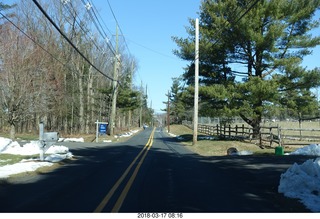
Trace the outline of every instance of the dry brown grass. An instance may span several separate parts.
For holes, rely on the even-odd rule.
[[[192,142],[193,136],[193,131],[189,128],[183,125],[170,125],[170,133],[182,137],[181,143],[183,143],[190,150],[203,156],[222,156],[227,155],[227,149],[233,147],[237,148],[238,151],[250,151],[255,154],[266,155],[275,155],[275,148],[266,148],[262,149],[257,145],[253,143],[241,141],[229,140],[203,140],[199,139],[196,145],[192,145],[193,141]],[[289,148],[285,148],[285,152],[290,152],[298,148],[291,148],[287,147]],[[198,138],[203,136],[200,132]]]

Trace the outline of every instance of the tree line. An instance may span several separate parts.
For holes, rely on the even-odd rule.
[[[142,86],[133,85],[134,74],[138,68],[136,59],[130,54],[125,53],[124,45],[119,45],[119,56],[115,55],[114,45],[110,40],[102,37],[93,29],[93,22],[98,22],[82,4],[74,4],[70,2],[56,1],[42,1],[41,6],[49,13],[51,18],[70,41],[69,43],[53,26],[44,15],[31,1],[23,0],[14,5],[8,5],[0,2],[0,86],[1,90],[0,97],[1,108],[0,113],[0,128],[2,132],[8,132],[13,140],[17,132],[37,132],[39,123],[44,122],[47,130],[52,130],[67,134],[88,134],[95,131],[95,121],[109,121],[112,100],[114,64],[120,56],[121,58],[117,81],[118,91],[116,117],[114,125],[117,130],[141,126],[141,124],[151,122],[153,112],[147,105],[147,96]],[[70,43],[71,41],[77,50]]]
[[[239,116],[252,127],[257,134],[261,123],[264,118],[291,118],[302,119],[308,117],[319,117],[319,104],[316,94],[311,91],[320,85],[320,71],[319,67],[312,69],[302,66],[302,62],[305,56],[312,55],[312,49],[320,44],[320,36],[313,31],[319,28],[319,21],[315,16],[320,6],[320,0],[260,0],[256,1],[248,0],[206,0],[201,2],[199,15],[200,37],[199,51],[200,55],[199,88],[199,115],[203,116],[229,118],[235,116]],[[189,36],[185,38],[176,36],[172,37],[178,48],[174,52],[178,57],[189,62],[180,78],[174,78],[171,90],[170,105],[171,118],[177,122],[192,118],[193,96],[194,91],[195,19],[189,19],[191,25],[185,29]]]

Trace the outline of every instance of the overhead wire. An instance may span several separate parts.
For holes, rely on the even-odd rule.
[[[110,0],[107,0],[108,5],[111,12],[117,25],[118,25],[120,32],[124,38],[125,45],[127,48],[130,54],[131,54],[130,50],[127,43],[127,40],[145,49],[162,56],[172,59],[177,59],[173,57],[162,53],[153,49],[143,45],[140,43],[134,42],[133,40],[126,38],[124,34],[123,33],[117,18],[116,17],[116,16],[112,7],[109,1]]]
[[[33,38],[24,31],[17,25],[5,15],[1,12],[0,11],[0,15],[4,18],[12,25],[24,35],[36,45],[54,59],[65,67],[71,70],[79,75],[80,75],[79,72],[73,70],[65,63],[64,63],[51,53]]]
[[[67,1],[69,2],[60,2],[62,3],[64,8],[66,8],[69,12],[82,31],[88,41],[88,42],[92,42],[96,49],[102,53],[102,55],[104,55],[106,51],[101,49],[101,46],[97,45],[97,41],[96,43],[97,38],[92,38],[93,34],[91,30],[89,29],[86,30],[81,23],[81,20],[80,23],[77,19],[78,15],[77,17],[76,11],[72,11],[75,7],[73,6],[71,1]],[[113,55],[113,57],[115,57],[115,53],[114,49],[110,43],[109,41],[105,42],[110,51]],[[89,40],[87,36],[89,32],[90,35],[91,33],[91,37],[89,36],[90,39]],[[86,8],[86,10],[88,10],[87,5],[86,6],[84,2],[83,3]]]
[[[232,24],[234,25],[238,23],[246,14],[250,12],[253,8],[260,0],[254,0],[250,1],[247,5],[247,6],[250,5],[250,6],[246,8],[244,12],[241,15],[241,11],[237,14],[240,15],[238,19],[235,20]],[[220,42],[221,38],[218,38],[213,44],[213,46],[217,45]],[[216,34],[222,34],[222,33],[225,28],[220,28],[219,30],[218,28],[218,33]],[[241,73],[233,71],[232,73],[235,74],[240,75]],[[224,25],[227,25],[228,21],[226,19],[224,22]],[[234,12],[236,12],[236,9],[240,8],[238,7],[240,6],[237,6]],[[251,6],[250,3],[253,2],[253,3]]]
[[[88,62],[93,68],[106,77],[111,80],[115,80],[113,78],[108,75],[107,75],[99,69],[86,57],[60,29],[46,12],[38,2],[37,0],[32,0],[35,4],[44,15],[56,29],[72,47],[76,50],[78,54]],[[95,13],[93,9],[91,14],[90,10],[87,10],[98,31],[100,35],[104,37],[104,39],[109,39],[109,38],[103,28],[97,16],[100,13]],[[260,0],[256,0],[235,22],[235,24],[239,22],[259,1]],[[117,24],[122,35],[123,35],[122,29],[121,28],[117,19],[110,3],[109,0],[107,0],[108,5],[113,16]],[[165,55],[154,50],[148,48],[140,44],[133,42],[136,44],[144,48],[157,53],[161,55]],[[107,44],[112,53],[116,56],[114,50],[114,48],[108,42]],[[124,41],[129,54],[131,54],[130,50],[124,37]],[[92,6],[96,11],[96,8],[92,2],[91,1]],[[39,46],[43,49],[46,50],[40,44]],[[84,0],[82,0],[83,4],[85,5],[85,4]],[[78,23],[79,27],[82,28],[80,24]],[[100,47],[95,44],[96,48]],[[62,64],[63,64],[60,60],[58,61]],[[219,42],[217,41],[216,40],[215,44]],[[34,41],[33,39],[29,37],[30,39]],[[167,56],[168,57],[172,58],[173,57]],[[109,28],[108,31],[110,32]]]
[[[112,13],[112,15],[119,29],[121,34],[123,37],[125,45],[130,55],[131,55],[131,52],[126,41],[126,38],[122,31],[122,29],[115,14],[113,9],[109,1],[110,0],[107,0],[107,3],[111,13]],[[141,81],[142,81],[142,78],[138,70],[137,73]]]
[[[98,68],[85,56],[63,32],[51,18],[47,13],[42,7],[37,0],[32,0],[34,3],[42,13],[49,21],[55,28],[60,34],[75,50],[82,58],[96,70],[101,74],[105,76],[107,78],[113,81],[117,81],[119,84],[119,82],[120,81],[116,80],[103,72]]]
[[[120,63],[120,59],[119,57],[116,53],[115,49],[110,42],[111,40],[107,33],[105,33],[108,31],[112,36],[112,34],[109,28],[107,27],[102,18],[93,2],[89,0],[85,1],[86,0],[81,0],[82,4],[86,7],[86,11],[89,16],[90,19],[98,32],[103,39],[107,40],[107,45],[115,57]],[[113,10],[109,2],[109,7],[115,21],[123,37],[126,48],[130,56],[131,55],[132,56],[131,52],[128,46],[125,38],[121,28]],[[72,2],[68,1],[67,3],[69,4]],[[102,24],[104,24],[104,28],[103,26]],[[107,30],[106,32],[105,30],[106,28]]]
[[[245,12],[240,16],[238,20],[236,20],[235,24],[237,24],[251,9],[252,11],[252,8],[261,0],[257,0],[248,8],[247,8]]]
[[[85,30],[82,25],[81,25],[77,19],[77,15],[74,15],[72,11],[72,7],[73,8],[71,4],[70,7],[66,6],[70,4],[63,4],[63,8],[64,7],[68,10],[70,14],[73,18],[76,23],[82,31],[87,39],[89,41],[93,41],[92,42],[95,46],[97,49],[101,51],[100,46],[97,45],[97,42],[90,37],[91,39],[89,40],[87,37],[87,32],[91,33],[92,34],[89,30]]]
[[[117,19],[110,3],[109,0],[107,0],[108,5],[111,12],[120,31],[121,35],[123,36],[125,45],[129,53],[130,54],[131,54],[130,50],[125,39],[125,35],[124,35]]]
[[[93,10],[93,5],[95,4],[88,2],[87,3],[83,0],[81,0],[83,4],[83,5],[87,6],[86,10],[91,20],[102,38],[106,40],[107,38],[107,45],[112,52],[115,58],[119,63],[120,61],[120,60],[116,51],[115,52],[115,48],[110,43],[110,39],[104,30],[104,29],[101,24],[98,18],[95,14]]]
[[[241,14],[238,19],[236,19],[233,23],[233,25],[237,24],[251,9],[252,11],[252,8],[261,0],[255,0],[255,2],[248,8],[247,8],[243,14],[242,15],[240,11],[238,14]],[[218,30],[218,34],[221,34],[222,32],[225,28],[221,28]],[[221,39],[222,38],[218,38],[218,40],[212,45],[216,45]],[[223,25],[227,25],[227,22],[229,21],[225,20]],[[249,4],[253,1],[254,1],[254,0],[253,0],[248,3]],[[239,7],[238,5],[236,9]]]
[[[136,45],[141,47],[152,52],[162,56],[165,57],[175,60],[177,59],[169,55],[164,54],[155,50],[145,46],[132,40],[127,38],[128,40],[129,41],[135,44]]]
[[[110,35],[112,35],[112,32],[111,31],[106,24],[103,19],[96,7],[93,3],[92,0],[90,0],[91,3],[93,7],[93,10],[97,12],[93,12],[99,16],[99,18],[96,18],[99,20],[100,19],[102,24],[103,24],[105,28],[106,28]]]
[[[104,34],[104,36],[108,38],[109,41],[109,38],[103,27],[102,28],[101,22],[106,26],[105,27],[109,32],[112,36],[112,32],[109,29],[105,24],[103,21],[102,17],[101,16],[97,10],[95,6],[92,1],[88,1],[91,5],[92,6],[91,10],[93,14],[93,15],[97,21]],[[99,20],[98,16],[96,15],[98,14],[100,18]],[[100,19],[102,20],[101,21],[100,23]],[[96,11],[98,12],[95,12]]]
[[[162,53],[143,45],[132,40],[127,38],[124,34],[118,20],[112,7],[109,0],[107,0],[107,3],[110,11],[122,36],[123,37],[125,46],[130,56],[131,54],[131,52],[127,42],[128,40],[136,45],[141,47],[147,50],[162,56],[165,57],[176,60],[177,59],[173,57]],[[107,30],[111,33],[111,31],[107,27],[103,21],[103,20],[97,9],[92,1],[93,0],[88,0],[88,3],[90,3],[92,7],[89,11],[91,12],[92,11],[94,18],[92,16],[92,20],[93,19],[95,18],[97,20],[96,24],[99,25],[102,30],[104,30],[104,29],[101,24],[102,23],[104,24]],[[83,4],[85,4],[87,3],[83,0],[81,0]],[[102,21],[100,23],[98,16],[99,16]],[[105,31],[103,31],[105,35],[107,35]],[[139,77],[141,78],[141,77],[138,72]],[[101,31],[100,34],[102,35]]]
[[[99,33],[102,37],[103,38],[107,37],[106,36],[104,31],[100,29],[99,25],[97,23],[96,18],[95,20],[91,12],[91,6],[87,6],[84,0],[82,0],[83,5],[86,6],[86,11],[88,14],[91,20]],[[110,50],[114,50],[113,48]]]

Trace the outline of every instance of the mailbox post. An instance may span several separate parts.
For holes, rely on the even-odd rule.
[[[44,126],[43,122],[40,122],[39,127],[39,133],[40,151],[40,160],[43,161],[44,159],[45,150],[46,152],[49,148],[49,147],[53,145],[58,141],[59,137],[59,133],[57,132],[44,132]]]

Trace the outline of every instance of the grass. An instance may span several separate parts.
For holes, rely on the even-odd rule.
[[[19,163],[21,160],[26,159],[36,158],[37,155],[32,156],[28,155],[22,155],[4,154],[0,153],[0,167],[2,166],[16,164],[14,163]],[[29,141],[36,140],[40,137],[38,135],[30,134],[17,134],[16,136],[16,140],[22,140]],[[0,137],[9,138],[9,134],[7,133],[1,133]]]
[[[39,158],[39,155],[21,155],[5,154],[1,154],[0,152],[0,166],[11,165],[19,162],[24,159]],[[95,142],[95,134],[83,134],[81,135],[67,135],[61,136],[59,137],[68,138],[84,138],[84,142]],[[27,141],[38,140],[39,136],[38,135],[30,134],[17,134],[15,139],[19,141],[23,140]],[[121,138],[113,136],[105,135],[103,136],[99,136],[99,142],[102,142],[106,140],[110,140],[113,142],[119,142],[127,140],[129,138],[125,137]],[[1,133],[0,136],[2,137],[9,138],[9,135],[6,133]]]
[[[0,167],[2,166],[16,164],[14,163],[18,163],[22,160],[25,159],[38,158],[36,157],[37,155],[32,156],[28,155],[27,156],[25,155],[21,155],[5,154],[0,154]]]
[[[262,149],[257,145],[253,143],[241,141],[231,140],[220,140],[216,137],[211,140],[202,139],[207,136],[198,133],[198,139],[196,145],[193,145],[193,131],[189,128],[183,125],[170,125],[170,133],[174,134],[181,137],[181,142],[190,150],[203,156],[222,156],[227,155],[227,149],[233,147],[237,148],[238,151],[250,151],[256,155],[275,155],[275,148],[266,148]],[[294,148],[290,147],[286,147],[284,153],[294,151],[297,147]]]
[[[39,133],[38,135],[32,134],[21,133],[23,134],[18,133],[20,134],[16,134],[16,140],[24,140],[28,141],[37,140],[39,139]],[[9,134],[6,132],[7,133],[2,133],[1,132],[0,137],[9,138],[10,138]]]

